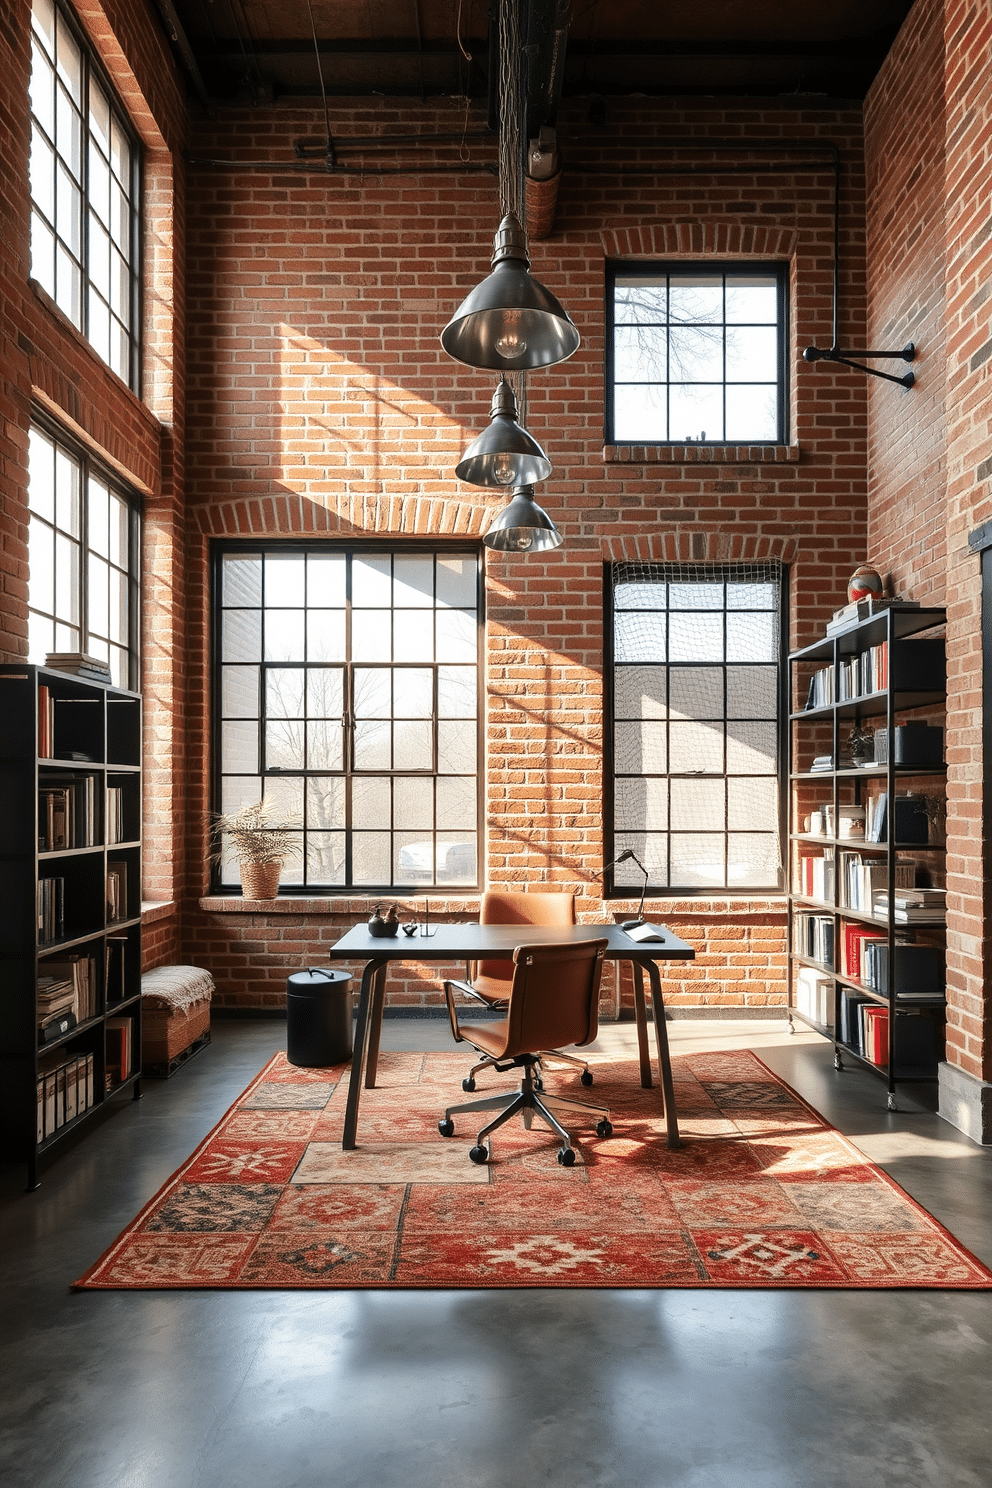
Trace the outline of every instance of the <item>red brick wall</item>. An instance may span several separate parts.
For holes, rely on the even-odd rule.
[[[85,0],[76,9],[146,148],[145,335],[146,373],[141,401],[101,362],[48,298],[30,279],[28,173],[30,42],[30,0],[15,0],[6,7],[0,42],[0,242],[0,284],[5,312],[0,329],[0,602],[3,619],[2,658],[17,661],[27,652],[27,437],[33,401],[112,464],[143,498],[151,532],[181,511],[182,387],[182,148],[185,132],[185,102],[162,30],[153,10],[124,0]],[[165,812],[151,810],[151,890],[164,900],[172,898],[174,881],[160,869],[174,857],[174,842],[185,843],[181,766],[175,770],[176,790],[159,762],[182,758],[182,730],[169,739],[178,709],[161,710],[161,681],[155,658],[158,640],[147,639],[145,651],[152,664],[146,676],[146,757],[157,800],[167,803]],[[170,541],[168,554],[162,562],[151,539],[146,554],[146,593],[152,597],[148,630],[156,636],[182,636],[181,544]],[[179,946],[179,906],[157,926],[148,944],[155,960],[175,959]],[[175,662],[182,678],[181,653]]]
[[[987,459],[992,367],[988,298],[992,256],[988,204],[992,187],[988,157],[992,31],[988,7],[959,0],[918,0],[865,104],[870,343],[881,348],[917,342],[917,385],[910,393],[874,382],[869,395],[870,554],[892,581],[895,593],[948,607],[947,797],[948,977],[947,1059],[980,1079],[992,1077],[992,1052],[986,984],[988,907],[982,844],[981,658],[979,558],[968,551],[967,534],[990,516]]]
[[[611,105],[607,143],[573,107],[560,120],[568,151],[554,235],[533,247],[533,273],[561,297],[583,334],[581,349],[567,364],[530,376],[528,427],[549,452],[556,470],[538,496],[566,537],[562,549],[535,557],[491,555],[487,561],[488,880],[496,885],[547,881],[574,888],[588,920],[620,907],[601,901],[603,561],[623,557],[782,557],[793,564],[792,639],[809,640],[844,597],[845,580],[866,549],[866,407],[863,377],[801,362],[801,347],[831,340],[832,177],[797,155],[778,173],[727,171],[748,156],[724,156],[713,175],[625,175],[616,167],[658,158],[624,141],[674,134],[839,143],[844,160],[841,325],[849,341],[865,335],[861,112],[640,102]],[[485,274],[497,215],[495,185],[487,176],[343,177],[192,168],[189,186],[188,676],[191,875],[206,856],[197,811],[207,805],[207,547],[211,535],[481,534],[487,502],[451,474],[464,446],[485,421],[494,379],[450,361],[439,348],[439,331],[466,291]],[[785,258],[792,266],[793,451],[732,450],[712,460],[695,450],[622,458],[603,449],[604,266],[608,255]],[[762,1006],[784,998],[784,908],[780,902],[717,897],[657,903],[656,911],[699,949],[698,961],[669,978],[672,1002]],[[236,914],[189,900],[185,922],[185,959],[212,967],[221,1003],[282,1003],[286,973],[316,957],[326,936],[368,912],[365,900],[335,905],[332,915]],[[195,129],[196,157],[292,160],[293,139],[322,133],[318,110],[287,106],[233,112]],[[454,106],[332,105],[334,135],[460,127]],[[412,968],[395,997],[437,1001],[436,985]],[[576,160],[609,166],[608,175],[579,171]]]
[[[949,974],[954,996],[948,1019],[949,1058],[973,1075],[992,1079],[992,1002],[987,991],[989,964],[989,890],[985,878],[982,827],[984,761],[981,752],[981,604],[979,560],[967,550],[967,533],[992,516],[987,467],[989,420],[992,407],[989,312],[986,302],[992,269],[989,206],[992,184],[988,147],[992,118],[989,78],[992,73],[992,17],[986,5],[947,0],[944,7],[946,122],[945,198],[946,202],[947,356],[947,499],[946,503],[949,676],[948,724],[949,780],[948,882],[954,929]]]

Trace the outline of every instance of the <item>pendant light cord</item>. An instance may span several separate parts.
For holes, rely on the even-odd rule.
[[[500,34],[499,76],[500,90],[499,181],[501,217],[512,212],[526,230],[526,198],[524,182],[524,155],[522,143],[524,108],[520,16],[522,0],[501,0],[499,16]],[[508,370],[506,376],[516,399],[520,422],[524,428],[527,422],[527,398],[526,371]]]

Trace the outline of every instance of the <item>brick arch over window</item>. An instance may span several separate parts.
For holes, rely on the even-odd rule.
[[[683,221],[634,224],[602,232],[603,251],[607,258],[662,258],[715,257],[741,260],[767,258],[792,259],[797,252],[798,236],[794,230],[746,224],[730,219],[708,218],[704,221],[689,219]]]
[[[287,492],[215,503],[197,512],[200,530],[204,537],[222,536],[265,537],[328,535],[352,538],[364,536],[413,537],[453,536],[480,537],[488,525],[488,508],[461,500],[375,496],[345,498],[333,509],[300,493]]]
[[[798,552],[798,540],[793,537],[770,537],[722,532],[707,532],[677,526],[666,531],[604,539],[602,556],[609,561],[632,561],[702,563],[793,562]]]

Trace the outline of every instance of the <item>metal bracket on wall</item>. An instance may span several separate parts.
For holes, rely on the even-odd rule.
[[[835,347],[825,350],[810,346],[803,351],[803,358],[808,362],[829,361],[860,369],[870,374],[898,384],[908,389],[915,384],[914,372],[909,371],[902,376],[895,376],[876,369],[852,358],[896,359],[911,362],[915,357],[915,344],[910,342],[899,351],[884,351],[862,350],[842,352]]]

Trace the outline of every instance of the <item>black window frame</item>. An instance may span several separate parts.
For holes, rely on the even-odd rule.
[[[752,446],[786,445],[790,436],[789,317],[789,265],[781,261],[739,260],[702,263],[692,260],[608,260],[606,266],[604,421],[604,438],[607,445],[630,447],[682,446],[688,443],[710,446]],[[777,286],[778,330],[777,379],[779,398],[776,436],[773,440],[752,437],[687,440],[683,438],[618,439],[615,434],[615,380],[616,282],[618,278],[685,277],[717,278],[747,274],[775,278]],[[725,374],[722,383],[724,390],[728,386]],[[672,386],[667,379],[664,383],[652,385]]]
[[[669,577],[683,582],[722,576],[725,581],[741,581],[755,563],[666,562],[625,564],[622,560],[604,564],[604,711],[603,876],[605,900],[628,899],[641,893],[642,875],[633,868],[631,881],[617,885],[614,860],[623,846],[618,841],[615,806],[617,774],[615,756],[616,684],[614,583],[617,572],[629,568],[655,568],[669,571]],[[780,582],[779,603],[776,769],[778,792],[777,833],[780,867],[775,881],[764,884],[730,885],[661,884],[648,880],[644,890],[647,897],[663,898],[764,897],[786,893],[788,782],[788,628],[790,570],[787,564],[765,560],[759,566],[777,568]],[[669,867],[671,860],[671,817],[665,830],[668,837]],[[670,756],[666,747],[666,777],[671,779]],[[654,665],[669,667],[673,664],[667,659]],[[729,778],[726,769],[719,778]]]
[[[80,253],[76,256],[58,230],[57,225],[45,216],[28,183],[29,202],[32,219],[36,211],[65,250],[77,263],[81,274],[79,326],[58,297],[56,282],[53,294],[41,282],[32,261],[32,277],[85,339],[101,362],[115,375],[122,376],[91,339],[90,288],[106,303],[109,317],[116,319],[113,309],[91,275],[92,255],[90,245],[91,212],[90,165],[90,84],[93,79],[106,96],[114,119],[128,143],[130,162],[127,203],[128,207],[130,252],[126,255],[130,323],[124,328],[128,347],[128,375],[122,379],[136,396],[142,397],[142,317],[144,192],[143,187],[144,148],[121,99],[93,45],[65,0],[51,0],[59,24],[69,32],[81,54],[83,102],[80,112],[80,188],[82,203]],[[51,137],[35,114],[29,100],[29,123],[43,132],[59,160],[63,159],[57,139]],[[32,9],[31,50],[36,46]]]
[[[89,627],[89,554],[94,551],[90,537],[90,506],[88,496],[88,482],[92,476],[106,485],[128,507],[128,558],[126,572],[128,587],[128,633],[126,650],[128,676],[114,684],[131,691],[140,691],[141,659],[141,610],[142,576],[141,566],[143,505],[141,496],[105,462],[82,442],[66,432],[55,420],[39,409],[32,408],[31,425],[64,451],[80,468],[79,594],[79,647],[72,648],[89,654],[93,650]],[[28,591],[28,613],[44,614],[59,624],[67,624],[56,615],[31,604],[31,581],[29,568]]]
[[[211,601],[210,772],[212,812],[222,811],[224,773],[221,749],[222,695],[221,621],[223,612],[221,575],[224,557],[235,553],[277,555],[336,552],[354,556],[472,555],[476,564],[476,738],[475,742],[476,814],[476,877],[472,883],[415,879],[405,883],[349,882],[352,862],[352,803],[347,781],[360,776],[423,776],[443,779],[437,769],[437,677],[434,681],[433,742],[434,765],[430,770],[354,769],[355,722],[352,690],[346,686],[344,703],[347,728],[342,774],[346,781],[346,883],[306,882],[306,848],[303,842],[303,881],[281,884],[279,894],[291,896],[350,898],[456,897],[478,894],[484,878],[486,823],[484,749],[485,707],[485,582],[484,549],[476,539],[409,539],[281,539],[269,536],[258,539],[215,539],[210,546]],[[264,770],[264,681],[259,681],[259,780],[287,778],[334,772]],[[350,674],[357,667],[437,667],[444,664],[434,661],[368,663],[349,658],[343,665]],[[240,888],[223,877],[223,862],[214,862],[210,889],[217,894],[237,894]],[[431,842],[441,830],[434,822]],[[406,830],[390,826],[390,833]],[[351,599],[349,591],[347,606],[350,615]],[[260,666],[284,664],[259,662]]]

